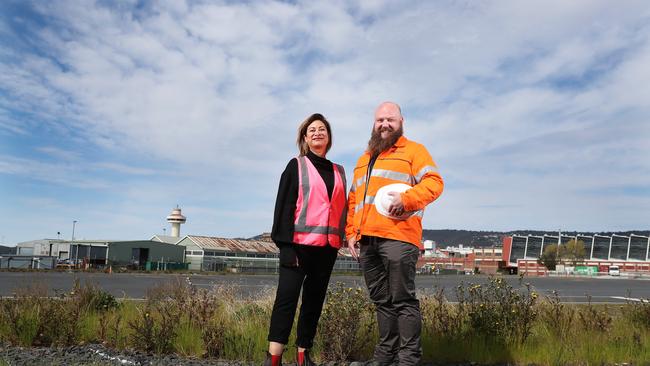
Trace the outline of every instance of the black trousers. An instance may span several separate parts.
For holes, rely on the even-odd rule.
[[[421,316],[419,304],[415,292],[415,277],[416,265],[419,255],[419,249],[415,245],[395,240],[364,236],[360,242],[361,246],[360,260],[369,295],[376,307],[379,332],[379,342],[375,349],[374,359],[381,365],[389,365],[397,361],[401,365],[417,365],[421,357],[420,335],[421,331]]]
[[[337,255],[337,249],[328,246],[324,247],[318,247],[293,244],[298,259],[299,267],[288,267],[281,264],[279,272],[279,280],[271,318],[268,340],[286,345],[292,328],[299,297],[302,289],[302,301],[298,320],[296,346],[308,349],[312,347],[327,290],[330,277]]]

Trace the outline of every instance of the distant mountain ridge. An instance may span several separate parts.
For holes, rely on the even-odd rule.
[[[0,245],[0,255],[5,254],[15,254],[16,250],[16,248],[14,247],[9,247]]]
[[[435,241],[439,247],[456,246],[462,244],[463,246],[480,247],[502,246],[502,237],[513,235],[536,235],[540,236],[547,235],[558,235],[558,231],[518,230],[505,232],[495,231],[450,230],[452,229],[432,230],[425,229],[423,232],[423,239]],[[609,236],[615,234],[617,235],[628,236],[632,234],[644,236],[650,236],[650,230],[638,230],[634,231],[614,232],[588,232],[562,231],[562,235],[574,236],[579,234],[582,235],[593,235],[595,234]]]

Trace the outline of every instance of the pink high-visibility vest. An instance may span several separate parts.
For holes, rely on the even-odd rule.
[[[329,245],[335,248],[340,248],[343,242],[347,207],[345,173],[343,167],[334,163],[334,185],[331,202],[330,201],[325,183],[316,168],[306,156],[297,156],[299,181],[298,198],[296,204],[293,243],[316,246],[324,246]]]

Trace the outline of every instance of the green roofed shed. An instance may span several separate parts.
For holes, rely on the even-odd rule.
[[[180,265],[185,263],[185,247],[151,240],[143,240],[139,241],[117,241],[108,243],[108,260],[110,265],[130,266],[142,269],[167,268],[169,264],[176,264]],[[174,265],[170,268],[175,268],[178,266]]]

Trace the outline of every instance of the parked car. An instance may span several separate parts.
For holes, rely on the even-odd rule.
[[[57,261],[56,268],[61,269],[71,269],[74,267],[69,259],[61,259]]]
[[[609,275],[612,276],[620,276],[620,270],[619,266],[610,266],[609,269]]]

